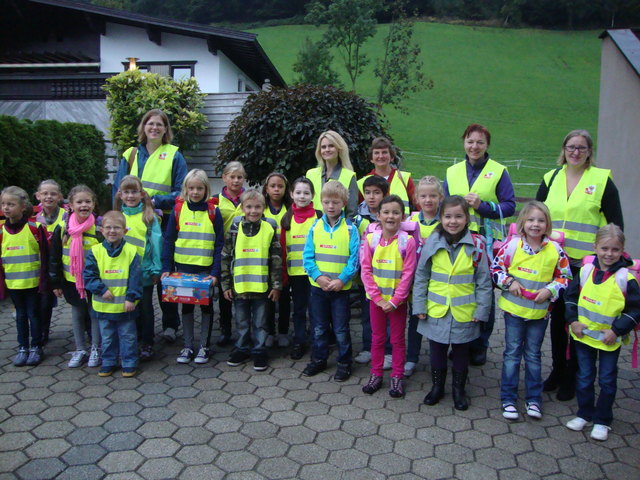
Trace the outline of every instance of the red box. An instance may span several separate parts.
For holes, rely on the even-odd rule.
[[[210,304],[213,298],[213,287],[210,279],[206,280],[207,275],[199,274],[192,274],[175,272],[162,279],[162,301],[173,303],[182,303],[198,305],[206,305]]]

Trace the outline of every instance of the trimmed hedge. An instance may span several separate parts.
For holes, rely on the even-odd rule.
[[[104,182],[107,177],[105,161],[105,147],[103,134],[93,125],[74,123],[63,123],[52,120],[23,120],[10,116],[1,115],[0,120],[0,187],[15,185],[25,188],[35,203],[34,194],[40,181],[49,178],[56,180],[62,187],[64,197],[73,186],[82,183],[86,184],[95,191],[103,208],[109,208],[110,194]]]

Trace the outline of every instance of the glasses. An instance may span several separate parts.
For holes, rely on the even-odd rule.
[[[576,146],[570,145],[572,146],[565,146],[564,148],[567,152],[572,153],[576,151],[576,150],[581,154],[589,150],[589,147],[583,146]]]

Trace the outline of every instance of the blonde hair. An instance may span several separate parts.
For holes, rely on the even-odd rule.
[[[36,192],[38,192],[44,187],[48,185],[50,185],[56,188],[57,189],[59,194],[62,195],[62,191],[60,186],[59,183],[52,179],[46,179],[42,181],[41,181],[37,188]]]
[[[193,169],[188,172],[184,180],[181,191],[181,195],[184,200],[188,200],[187,193],[187,187],[190,182],[195,180],[201,182],[205,187],[205,195],[204,200],[207,200],[211,195],[211,188],[209,183],[209,179],[205,171],[201,169]]]
[[[240,199],[240,203],[242,204],[250,200],[258,200],[266,208],[265,196],[256,188],[251,188],[246,190],[241,194]]]
[[[151,225],[156,217],[156,215],[149,196],[144,189],[140,179],[133,175],[127,175],[123,177],[119,186],[118,192],[121,193],[125,190],[130,189],[136,189],[142,193],[141,200],[143,204],[142,218],[143,222],[147,227]],[[123,207],[124,203],[120,195],[116,195],[113,206],[114,210],[121,211]]]
[[[163,145],[171,143],[173,139],[173,134],[169,120],[168,116],[161,110],[157,109],[152,109],[145,114],[142,118],[139,124],[137,129],[138,137],[138,141],[142,144],[146,144],[147,138],[144,128],[146,124],[152,116],[159,116],[161,119],[165,127],[165,133],[164,133],[161,141]]]
[[[444,193],[441,181],[437,177],[430,175],[426,175],[419,180],[415,194],[417,198],[418,190],[422,187],[435,187],[437,192],[440,196],[444,196]]]
[[[322,133],[317,140],[317,146],[315,152],[315,156],[318,162],[318,166],[322,168],[326,166],[325,162],[321,155],[321,143],[324,138],[328,138],[335,146],[338,152],[338,160],[342,167],[352,171],[354,171],[349,155],[348,145],[340,134],[332,130],[329,130]]]
[[[567,163],[566,157],[566,153],[565,148],[568,141],[577,136],[583,137],[586,140],[589,151],[589,155],[587,157],[585,161],[585,169],[592,165],[595,165],[595,161],[593,153],[593,140],[590,134],[587,130],[577,129],[568,133],[565,137],[563,141],[560,154],[558,159],[557,164],[561,166]]]
[[[328,197],[338,198],[346,205],[348,201],[349,193],[348,191],[340,182],[331,180],[333,181],[327,181],[323,186],[321,192],[321,200],[325,198],[325,197],[330,198]]]
[[[10,196],[16,197],[24,208],[24,212],[28,217],[32,216],[33,212],[33,208],[32,204],[26,191],[20,187],[16,186],[8,186],[1,191],[0,198],[4,197],[5,195]]]
[[[595,245],[604,240],[608,238],[612,238],[618,240],[621,244],[624,250],[625,240],[625,236],[621,228],[613,223],[609,223],[598,230],[595,237]]]
[[[548,207],[543,203],[539,201],[529,201],[523,208],[520,213],[517,219],[517,231],[521,236],[525,237],[524,229],[524,225],[527,217],[531,214],[532,210],[538,210],[542,212],[545,218],[546,224],[546,229],[544,233],[548,238],[552,232],[552,225],[551,216]]]
[[[242,163],[238,161],[232,161],[227,164],[224,168],[222,172],[223,177],[233,172],[241,172],[244,177],[246,178],[246,172]]]
[[[128,228],[126,224],[126,219],[124,215],[121,211],[115,210],[111,210],[107,212],[102,216],[102,224],[103,228],[108,222],[119,222],[124,229]]]

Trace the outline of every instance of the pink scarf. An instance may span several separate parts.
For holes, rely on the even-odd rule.
[[[83,275],[84,265],[83,233],[89,230],[95,223],[95,218],[92,213],[83,223],[78,223],[76,214],[72,213],[69,217],[67,230],[71,238],[69,254],[70,258],[70,273],[76,278],[76,288],[81,298],[86,298]]]

